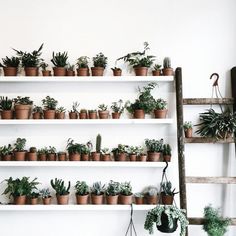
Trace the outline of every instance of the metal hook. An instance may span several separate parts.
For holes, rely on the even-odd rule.
[[[166,160],[166,166],[163,170],[163,173],[165,173],[167,168],[168,168],[168,162]]]
[[[216,78],[213,84],[213,87],[218,86],[219,74],[217,73],[213,73],[210,77],[211,80],[213,77],[217,77]]]
[[[133,204],[131,202],[131,218],[132,220],[133,212]]]

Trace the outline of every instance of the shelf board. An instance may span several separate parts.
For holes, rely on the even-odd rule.
[[[3,211],[130,211],[132,206],[128,205],[93,205],[89,204],[91,205],[0,205],[0,212]],[[136,211],[147,211],[154,208],[156,206],[154,205],[137,205],[133,204],[133,210]]]
[[[169,82],[174,81],[174,77],[172,76],[123,76],[119,77],[111,76],[92,76],[80,77],[76,76],[70,77],[71,76],[61,77],[52,77],[54,76],[46,77],[40,76],[28,77],[22,76],[18,76],[16,77],[0,77],[0,82],[9,83],[13,82],[16,83],[16,82],[23,83],[33,82],[42,83],[50,83],[55,82],[59,83],[62,82],[66,83],[95,82],[109,82],[107,83],[114,82],[149,82],[153,81],[158,82]]]
[[[130,125],[135,124],[133,125],[144,124],[171,124],[173,123],[173,119],[169,118],[167,119],[60,119],[55,119],[51,120],[47,119],[41,119],[37,120],[31,119],[21,120],[17,119],[7,120],[0,120],[0,125],[64,125],[111,125],[127,124]]]
[[[229,143],[234,143],[235,141],[235,139],[231,137],[232,138],[222,139],[217,140],[213,138],[197,137],[193,137],[191,138],[184,138],[184,142],[187,143],[222,143],[220,144]]]
[[[117,168],[121,167],[130,168],[130,167],[137,168],[164,168],[166,164],[164,163],[166,162],[140,162],[136,161],[136,162],[127,161],[123,162],[111,161],[103,162],[105,161],[0,161],[0,167],[117,167]]]
[[[186,183],[197,184],[236,184],[236,177],[201,177],[189,176],[187,177],[186,178]]]
[[[188,220],[189,220],[189,224],[192,225],[203,225],[204,221],[204,218],[189,217]],[[234,226],[232,225],[236,226],[236,218],[231,218],[231,224],[229,225],[231,225]]]
[[[186,98],[184,99],[183,100],[183,105],[208,105],[212,104],[215,105],[219,104],[224,105],[230,105],[234,104],[234,99],[232,98],[221,98],[223,99],[219,98]]]

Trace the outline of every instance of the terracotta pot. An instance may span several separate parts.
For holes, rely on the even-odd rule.
[[[146,196],[146,203],[149,204],[156,205],[158,202],[158,196],[156,195],[152,196]]]
[[[58,161],[67,161],[67,154],[64,152],[60,153],[58,153]]]
[[[11,110],[5,110],[1,111],[1,119],[13,119],[13,111]]]
[[[35,112],[34,114],[33,112],[32,118],[35,119],[42,119],[42,114],[39,112]]]
[[[38,68],[36,67],[26,67],[24,68],[25,72],[25,76],[38,76]]]
[[[66,76],[66,68],[64,67],[55,67],[53,68],[54,76]]]
[[[92,76],[103,76],[104,72],[104,68],[102,67],[91,67]]]
[[[14,160],[17,161],[25,161],[26,157],[26,152],[25,151],[22,151],[18,152],[14,152]]]
[[[135,204],[140,205],[144,204],[144,197],[135,197]]]
[[[153,76],[161,76],[161,70],[153,70],[152,73]]]
[[[103,199],[104,195],[103,194],[101,195],[97,195],[91,194],[91,203],[97,205],[103,204]]]
[[[39,157],[39,161],[46,161],[47,159],[47,158],[46,154],[39,154],[38,159]]]
[[[15,114],[15,118],[18,119],[29,119],[30,117],[31,109],[31,105],[16,105],[14,106]]]
[[[148,152],[148,154],[147,161],[152,162],[156,162],[160,161],[161,154],[160,156],[160,154],[162,153],[158,152]]]
[[[89,119],[97,119],[97,112],[89,112]]]
[[[18,196],[14,197],[14,204],[17,205],[25,205],[26,203],[26,195],[22,195],[24,196]]]
[[[44,117],[44,119],[55,119],[56,117],[56,111],[54,110],[45,110],[43,111]]]
[[[85,205],[88,204],[89,194],[85,195],[81,196],[83,195],[77,195],[76,193],[76,200],[77,204],[81,205]]]
[[[126,161],[126,157],[127,157],[126,153],[120,153],[115,156],[115,161]]]
[[[137,76],[147,76],[148,70],[148,68],[146,67],[135,67],[134,69],[136,77]]]
[[[79,153],[72,153],[74,154],[69,154],[69,160],[72,161],[80,161],[81,157]]]
[[[106,203],[109,205],[114,205],[118,204],[118,199],[119,195],[112,196],[108,196],[107,194],[106,199]]]
[[[116,70],[118,69],[114,70],[113,71],[113,76],[121,76],[122,74],[122,70]]]
[[[101,119],[109,119],[109,111],[98,111],[99,117]]]
[[[139,160],[137,161],[146,162],[147,158],[147,155],[143,154],[141,155],[139,155],[137,159]]]
[[[67,70],[66,72],[66,76],[75,76],[75,72],[72,70]]]
[[[57,204],[60,205],[67,205],[69,201],[69,194],[65,195],[56,195],[57,199]]]
[[[27,155],[27,160],[30,161],[37,161],[37,154],[35,151],[34,153],[28,152]]]
[[[119,203],[123,205],[128,205],[132,204],[132,197],[133,195],[126,196],[124,195],[119,195]]]
[[[145,119],[145,115],[144,110],[140,109],[139,110],[135,110],[133,116],[135,119]]]
[[[156,118],[158,118],[165,119],[167,115],[168,110],[166,109],[162,110],[154,110],[155,119]]]
[[[57,157],[56,153],[48,153],[47,156],[47,161],[56,161]]]
[[[129,157],[130,161],[136,161],[137,159],[137,155],[135,154],[130,154]]]
[[[44,205],[50,205],[51,203],[51,197],[47,197],[49,198],[43,198],[42,200]]]
[[[30,204],[33,205],[37,205],[38,203],[38,198],[30,198]]]
[[[172,161],[171,160],[171,155],[163,155],[163,161],[168,162]]]
[[[8,155],[6,155],[2,156],[1,160],[4,161],[11,161],[12,159],[12,155],[10,154]]]
[[[165,195],[162,191],[161,196],[161,203],[164,205],[172,205],[173,204],[174,196],[169,195]]]
[[[3,67],[4,75],[5,76],[17,76],[17,74],[18,68],[16,67]]]
[[[89,161],[89,154],[84,154],[84,152],[81,156],[81,160],[84,161]]]
[[[184,131],[186,139],[187,138],[192,138],[193,130],[194,129],[190,128]]]
[[[96,152],[92,152],[91,155],[92,162],[93,161],[100,161],[100,158],[101,154]]]
[[[78,119],[78,113],[76,112],[69,112],[69,119]]]
[[[80,112],[79,114],[79,118],[82,119],[87,119],[88,117],[87,112]]]
[[[49,70],[43,70],[42,73],[43,76],[51,76],[51,71]]]
[[[101,157],[101,161],[111,161],[111,159],[110,154],[102,154]]]
[[[166,76],[173,76],[174,75],[173,68],[164,68],[166,69],[162,69],[163,75]]]
[[[77,71],[77,76],[89,76],[89,68],[78,68]]]
[[[56,113],[56,119],[65,119],[65,112],[58,112],[60,113]]]
[[[121,114],[117,112],[113,112],[112,115],[112,119],[120,119]]]

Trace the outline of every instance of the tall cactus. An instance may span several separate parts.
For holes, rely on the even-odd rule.
[[[163,61],[163,66],[166,70],[166,68],[171,68],[171,59],[169,57],[165,57]]]
[[[98,134],[96,138],[96,152],[99,153],[101,152],[101,146],[102,138],[100,134]]]

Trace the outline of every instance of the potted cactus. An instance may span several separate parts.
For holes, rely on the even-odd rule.
[[[81,153],[83,146],[83,144],[75,143],[74,144],[74,140],[70,138],[71,139],[68,139],[66,148],[69,154],[69,160],[72,161],[80,161],[81,157]]]
[[[97,182],[93,183],[93,184],[91,188],[91,203],[97,205],[103,204],[103,201],[105,189],[105,185],[101,185],[103,184],[100,182]]]
[[[163,67],[162,71],[164,76],[173,76],[174,72],[173,73],[173,68],[171,66],[171,59],[169,57],[165,57],[163,61]]]
[[[118,144],[117,148],[113,148],[112,151],[112,152],[114,156],[115,161],[126,161],[127,159],[127,154],[129,145],[128,147],[128,145]]]
[[[143,148],[139,146],[129,146],[127,151],[129,155],[129,160],[132,161],[137,161],[137,156],[142,152]]]
[[[192,136],[193,130],[193,126],[191,121],[186,121],[185,123],[184,121],[183,127],[186,139],[187,138],[191,138]]]
[[[92,110],[88,110],[88,113],[89,119],[97,119],[97,110],[95,109],[90,109]]]
[[[17,119],[28,119],[30,118],[31,110],[33,102],[33,101],[30,100],[30,97],[25,97],[17,96],[17,97],[13,99],[14,103],[15,117]]]
[[[73,102],[72,106],[72,110],[69,111],[69,118],[72,119],[78,119],[78,115],[79,111],[78,113],[78,108],[80,104],[77,102]]]
[[[45,189],[40,190],[39,194],[41,197],[44,205],[50,205],[51,203],[51,198],[52,200],[51,194],[49,188],[43,188]]]
[[[155,118],[159,118],[163,119],[166,118],[167,112],[168,111],[167,108],[167,103],[164,99],[160,98],[158,99],[156,99],[155,102],[154,112]]]
[[[135,193],[134,196],[135,200],[135,204],[140,205],[144,204],[144,197],[143,193],[139,192],[137,193]]]
[[[15,143],[14,146],[14,150],[13,148],[14,154],[14,160],[17,161],[25,161],[26,155],[25,147],[26,143],[26,139],[24,138],[17,138]]]
[[[42,75],[45,76],[51,76],[51,71],[49,70],[47,70],[48,64],[43,61],[42,63],[41,61],[40,67],[42,70]]]
[[[51,146],[49,146],[47,150],[47,161],[56,161],[57,159],[57,151],[55,147]]]
[[[167,182],[163,182],[160,187],[161,187],[161,203],[165,205],[172,205],[174,200],[174,195],[178,193],[176,191],[175,193],[175,189],[172,189],[172,183],[169,181],[165,181]]]
[[[90,140],[89,142],[86,142],[88,143],[82,145],[81,152],[81,160],[84,161],[89,161],[90,154],[93,147],[92,143],[91,142]]]
[[[67,153],[63,151],[59,151],[57,154],[58,158],[58,161],[67,161]]]
[[[102,149],[101,150],[101,161],[111,161],[111,153],[109,149],[110,148],[104,148]]]
[[[132,191],[132,187],[130,183],[131,182],[125,182],[120,184],[120,188],[119,203],[124,205],[128,205],[132,204],[132,195],[133,197]]]
[[[89,194],[89,187],[85,181],[77,181],[75,186],[76,198],[77,204],[79,204],[83,205],[88,204]]]
[[[158,202],[158,189],[154,186],[149,186],[144,190],[144,194],[145,198],[147,204],[151,204],[156,205]]]
[[[120,119],[121,114],[124,112],[125,106],[123,104],[123,100],[121,99],[117,102],[113,102],[111,106],[112,114],[112,119]]]
[[[5,145],[0,147],[0,153],[1,161],[10,161],[12,160],[13,148],[11,144],[6,145],[8,146]]]
[[[43,114],[43,110],[42,107],[34,105],[36,106],[33,107],[32,114],[33,119],[42,119]]]
[[[153,67],[152,74],[154,76],[160,76],[161,74],[161,65],[157,64],[156,63]]]
[[[53,98],[49,97],[51,96],[46,96],[42,101],[43,106],[44,108],[43,112],[44,116],[44,119],[55,119],[56,117],[56,107],[58,103],[58,101]]]
[[[88,119],[88,111],[85,109],[81,109],[79,114],[79,118],[82,119]]]
[[[74,72],[75,65],[68,63],[66,71],[66,76],[75,76],[75,70]]]
[[[66,109],[65,108],[61,106],[62,107],[57,108],[56,111],[56,119],[65,119],[65,115]]]
[[[68,64],[67,59],[68,61],[68,57],[67,52],[62,52],[64,53],[59,52],[57,53],[53,52],[51,62],[52,62],[54,66],[53,68],[54,76],[66,76],[66,67]]]
[[[108,105],[107,107],[105,104],[101,104],[98,106],[98,110],[99,118],[102,119],[108,119],[109,117]]]
[[[148,152],[147,162],[148,161],[152,162],[156,162],[160,161],[161,154],[163,146],[163,139],[158,140],[152,139],[145,139],[145,144],[147,148]]]
[[[0,67],[3,67],[4,75],[5,76],[17,76],[18,69],[20,64],[20,59],[17,57],[11,56],[13,57],[7,57],[6,55],[6,58],[2,58],[2,62],[4,63],[0,63]]]
[[[89,76],[89,66],[88,68],[89,61],[89,57],[85,56],[82,56],[77,59],[77,63],[76,64],[78,68],[77,69],[77,75],[80,76]]]
[[[117,67],[113,67],[115,68],[111,68],[112,72],[113,72],[113,76],[121,76],[122,74],[122,69]]]
[[[37,151],[36,147],[30,147],[29,152],[27,152],[27,160],[30,161],[37,161]]]
[[[165,144],[164,143],[162,152],[163,156],[163,161],[168,162],[172,161],[171,160],[171,152],[172,150],[170,145],[169,144]]]
[[[93,56],[93,63],[94,67],[91,67],[92,75],[93,76],[103,76],[105,68],[106,68],[107,64],[107,57],[105,57],[103,53],[101,53],[97,54],[94,58]]]
[[[106,196],[106,203],[109,205],[116,205],[118,202],[118,198],[120,191],[120,184],[121,183],[117,182],[111,180],[108,185],[105,192]]]
[[[1,115],[1,119],[13,119],[13,112],[12,108],[13,104],[13,100],[12,99],[8,99],[8,97],[0,96],[0,107]]]
[[[102,138],[100,134],[98,134],[96,138],[96,151],[95,151],[91,153],[91,157],[92,161],[100,161],[101,151],[101,146]]]
[[[38,149],[38,160],[41,161],[46,161],[47,159],[48,148],[46,147],[44,148]]]
[[[69,180],[67,187],[65,184],[63,180],[55,178],[54,181],[52,178],[50,183],[52,187],[56,192],[57,202],[58,205],[67,205],[69,201],[69,197],[70,191],[69,193],[70,187],[70,182]]]

